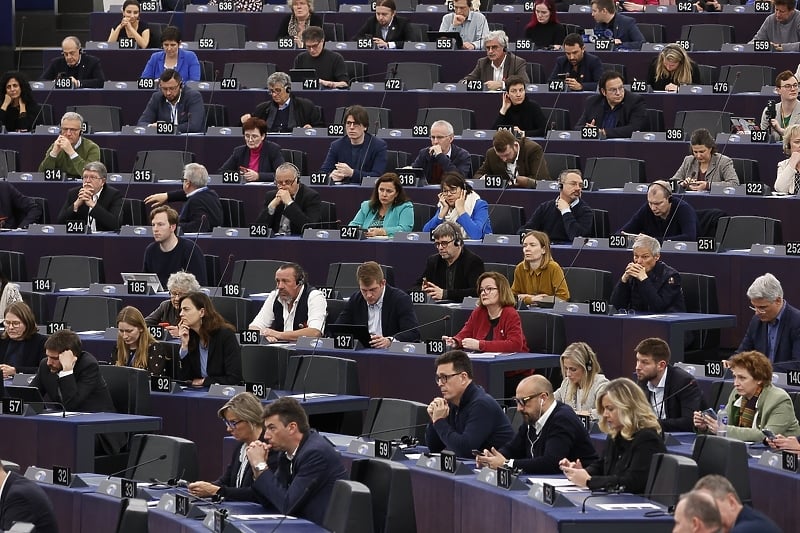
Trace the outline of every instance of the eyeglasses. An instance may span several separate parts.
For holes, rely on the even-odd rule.
[[[439,374],[435,375],[435,382],[438,384],[446,384],[450,378],[461,374],[463,372],[454,372],[456,373],[448,374]]]
[[[345,126],[350,127],[354,127],[360,125],[360,124],[354,121],[346,121],[345,124]]]
[[[230,429],[235,429],[236,427],[243,420],[233,420],[223,419],[225,425]]]
[[[448,189],[442,189],[442,194],[450,196],[459,194],[461,190],[460,188],[450,188]]]
[[[480,288],[478,292],[481,294],[487,293],[487,294],[498,290],[498,288],[496,287],[482,287],[484,288]]]
[[[285,91],[285,88],[283,87],[276,87],[274,88],[270,88],[269,87],[268,92],[272,94],[280,93]]]
[[[294,184],[296,180],[292,179],[293,180],[285,181],[275,181],[276,186],[281,187],[288,187]]]
[[[515,401],[518,406],[522,407],[526,405],[528,401],[542,394],[542,392],[540,392],[524,397],[520,398],[518,397],[514,397],[513,400]]]
[[[625,90],[623,85],[619,87],[615,87],[605,88],[606,92],[615,94],[619,94],[624,93]]]
[[[321,45],[322,43],[322,41],[317,41],[315,42],[305,42],[304,44],[307,49],[310,48],[315,48]]]
[[[23,322],[19,321],[15,321],[3,320],[3,323],[4,327],[9,328],[16,328],[21,326]]]
[[[792,84],[785,84],[781,86],[781,88],[795,90],[799,88],[797,87],[800,87],[797,83]]]
[[[757,306],[751,306],[753,305],[747,307],[751,310],[757,314],[765,314],[768,310],[770,306],[771,305]]]
[[[187,293],[182,292],[170,291],[170,297],[179,298],[183,298]]]
[[[455,241],[451,240],[446,240],[448,241],[435,241],[434,244],[436,248],[445,248]]]

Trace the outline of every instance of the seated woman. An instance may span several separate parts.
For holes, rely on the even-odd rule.
[[[218,411],[218,416],[225,424],[228,434],[241,444],[235,448],[232,458],[225,471],[217,480],[212,483],[201,481],[190,483],[187,488],[192,495],[203,498],[213,497],[217,501],[224,499],[228,501],[256,501],[250,488],[254,480],[253,471],[247,458],[246,451],[249,444],[262,439],[264,434],[263,407],[259,399],[251,393],[243,392],[236,395],[225,403]]]
[[[168,300],[163,301],[156,309],[145,318],[147,326],[163,325],[175,339],[179,337],[178,324],[180,320],[180,302],[183,297],[192,292],[200,291],[200,286],[194,274],[181,271],[170,275],[167,282],[167,287],[170,296]]]
[[[527,98],[525,80],[519,76],[512,75],[505,80],[506,90],[501,93],[501,106],[492,128],[497,129],[502,126],[512,126],[516,136],[526,137],[543,136],[547,125],[547,120],[539,104],[532,99]]]
[[[151,335],[142,313],[136,307],[127,306],[122,308],[117,317],[118,334],[115,354],[112,358],[116,361],[116,366],[128,366],[141,369],[147,369],[152,376],[161,376],[167,374],[167,363],[171,362],[169,351]]]
[[[596,490],[621,489],[625,492],[640,494],[644,492],[653,455],[666,452],[659,422],[640,387],[629,378],[618,378],[609,382],[600,391],[597,398],[596,408],[600,416],[599,427],[607,436],[603,460],[595,462],[584,469],[579,460],[574,462],[564,459],[560,462],[560,467],[569,481],[580,487]]]
[[[553,0],[536,0],[534,3],[534,11],[529,22],[525,27],[524,38],[530,40],[536,48],[551,48],[557,50],[561,48],[566,35],[566,29],[564,25],[558,22],[556,6]]]
[[[32,309],[25,303],[21,301],[10,304],[3,315],[5,330],[0,338],[0,368],[3,379],[12,377],[18,373],[35,374],[41,361],[45,356],[44,344],[47,338],[38,332],[36,321]]]
[[[0,79],[0,87],[3,91],[3,100],[0,106],[0,126],[5,126],[7,132],[22,132],[33,131],[36,125],[43,123],[39,105],[35,100],[29,81],[23,73],[14,71],[8,71]]]
[[[569,300],[570,294],[562,268],[552,257],[549,237],[546,233],[536,230],[531,230],[524,235],[522,244],[523,260],[515,267],[513,284],[511,289],[521,303],[525,305],[536,305],[540,302],[553,303],[555,297],[564,301]]]
[[[377,179],[370,201],[363,201],[357,214],[348,225],[353,226],[358,226],[366,230],[366,237],[387,236],[392,237],[395,232],[412,231],[414,220],[413,204],[405,193],[397,175],[393,173],[385,173]]]
[[[267,122],[259,118],[250,117],[243,123],[242,128],[245,141],[245,145],[236,147],[230,157],[223,163],[218,172],[229,171],[239,171],[247,182],[259,181],[264,182],[273,182],[276,168],[285,162],[279,145],[270,141],[266,141],[267,133]]]
[[[476,351],[512,352],[528,352],[528,348],[518,312],[515,308],[515,300],[507,279],[501,273],[491,271],[483,273],[478,279],[478,289],[479,299],[478,306],[474,309],[463,328],[453,337],[444,336],[443,340],[451,350],[457,348]]]
[[[324,20],[322,16],[314,12],[313,0],[287,0],[287,5],[291,8],[291,13],[286,15],[280,22],[276,36],[276,41],[282,38],[289,37],[293,38],[297,47],[303,48],[302,34],[304,30],[311,26],[323,27]]]
[[[699,68],[695,62],[691,60],[688,54],[681,45],[673,44],[666,44],[658,56],[650,64],[648,71],[647,83],[655,90],[659,91],[676,92],[681,84],[700,83],[701,77]]]
[[[240,348],[236,336],[234,326],[229,323],[217,312],[208,296],[201,292],[191,292],[180,300],[180,316],[179,329],[181,345],[179,352],[179,368],[176,372],[181,380],[191,381],[193,387],[208,387],[213,384],[236,385],[242,383],[242,369]]]
[[[233,0],[233,8],[235,12],[251,12],[258,13],[262,12],[263,6],[263,0]],[[209,0],[208,5],[218,5],[218,0]]]
[[[148,48],[150,41],[150,30],[147,23],[140,19],[140,5],[138,0],[125,0],[122,6],[122,21],[112,29],[107,40],[109,43],[118,42],[122,39],[131,39],[135,41],[138,48]]]
[[[692,132],[690,139],[690,150],[692,155],[686,156],[681,165],[671,179],[678,180],[684,190],[695,191],[711,190],[711,183],[725,183],[732,186],[739,185],[739,179],[734,167],[732,159],[717,152],[716,143],[708,129],[701,128]]]
[[[727,437],[750,442],[760,442],[765,438],[762,429],[770,429],[775,435],[794,436],[800,435],[800,426],[794,412],[792,400],[786,391],[772,384],[772,365],[765,355],[757,351],[746,351],[732,356],[727,363],[733,375],[734,387],[729,396],[726,410],[728,416]],[[696,411],[693,418],[697,431],[717,434],[718,421],[704,412]]]
[[[181,48],[181,33],[178,27],[168,26],[161,33],[161,46],[163,50],[152,54],[139,78],[147,78],[158,79],[166,68],[177,70],[183,82],[192,81],[199,81],[201,77],[201,66],[195,53]]]
[[[765,107],[761,115],[760,124],[761,130],[769,130],[771,139],[776,142],[782,139],[786,129],[790,125],[800,123],[800,106],[798,106],[798,79],[795,73],[787,70],[777,75],[775,82],[775,89],[780,97],[780,102]],[[772,106],[772,113],[769,112]]]
[[[479,196],[458,172],[445,172],[441,178],[441,192],[438,196],[438,211],[423,227],[423,231],[430,232],[446,220],[457,223],[461,228],[466,239],[481,239],[484,234],[492,233],[489,217],[488,203]]]
[[[554,393],[555,399],[572,407],[578,414],[591,416],[594,420],[598,418],[598,412],[596,406],[597,395],[601,387],[610,381],[602,373],[597,356],[590,346],[583,342],[576,342],[569,345],[562,354],[560,360],[561,371],[564,378],[562,384]]]
[[[784,132],[783,141],[783,151],[788,157],[778,163],[776,179],[774,186],[775,192],[791,194],[795,195],[800,193],[798,186],[800,183],[800,125],[794,124],[787,127]]]

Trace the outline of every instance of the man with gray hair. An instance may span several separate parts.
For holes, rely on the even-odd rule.
[[[60,123],[60,134],[47,150],[43,160],[39,166],[38,171],[43,172],[47,170],[59,170],[65,173],[69,179],[81,177],[83,169],[87,162],[100,160],[100,148],[96,143],[82,136],[84,120],[80,114],[73,112],[67,112],[62,117]]]
[[[260,103],[252,114],[246,113],[240,117],[242,124],[251,117],[261,118],[267,122],[269,132],[290,132],[296,127],[310,128],[315,127],[324,127],[324,122],[319,108],[309,99],[291,94],[291,80],[288,74],[281,72],[275,72],[266,79],[271,100]]]
[[[705,491],[691,491],[682,495],[675,509],[674,517],[675,523],[672,533],[718,533],[722,531],[722,519],[716,503],[709,493]]]
[[[736,352],[756,350],[766,355],[773,364],[780,367],[781,371],[800,368],[800,311],[787,303],[783,297],[783,291],[780,281],[770,272],[756,278],[747,290],[747,296],[751,303],[750,309],[755,313]]]
[[[453,222],[444,221],[431,232],[437,253],[428,257],[423,275],[418,279],[414,289],[423,291],[434,300],[451,300],[459,303],[466,297],[477,297],[477,280],[485,271],[483,259],[465,247],[462,236],[461,228]]]
[[[645,235],[639,235],[633,243],[633,261],[628,263],[622,276],[614,288],[610,302],[618,309],[625,309],[629,311],[657,313],[686,312],[679,272],[660,260],[660,244],[655,238]]]
[[[115,188],[106,185],[107,171],[105,166],[99,161],[94,161],[84,164],[82,176],[84,185],[70,189],[67,199],[58,216],[57,224],[65,224],[69,221],[84,221],[92,231],[118,231],[120,226],[120,213],[123,203],[123,194]]]
[[[103,88],[105,77],[99,59],[94,56],[84,54],[80,40],[74,36],[67,36],[61,43],[62,52],[61,56],[54,59],[41,75],[40,80],[69,80],[70,87],[77,88]]]
[[[509,76],[520,76],[526,85],[530,83],[527,73],[527,61],[521,57],[507,51],[508,43],[508,38],[505,32],[501,30],[496,30],[488,33],[484,42],[484,47],[486,51],[486,56],[478,60],[474,69],[460,81],[464,83],[477,80],[482,81],[485,88],[492,90],[506,90],[505,81]]]
[[[210,232],[214,227],[223,225],[223,211],[220,199],[216,192],[208,187],[209,177],[207,169],[198,163],[190,163],[185,166],[182,180],[183,186],[181,190],[173,191],[166,193],[158,193],[150,195],[145,198],[145,203],[153,207],[169,202],[185,202],[181,211],[178,222],[183,233]]]
[[[721,530],[725,533],[778,533],[782,530],[765,515],[749,506],[743,506],[734,486],[724,476],[713,474],[702,477],[694,486],[692,490],[705,493],[711,496],[716,503],[721,519]]]
[[[294,164],[285,162],[276,169],[275,176],[275,189],[267,193],[264,200],[264,208],[256,220],[256,224],[266,224],[276,234],[301,234],[306,227],[320,227],[315,225],[321,221],[321,201],[319,193],[310,187],[300,183],[300,171]]]
[[[431,146],[423,147],[410,167],[423,169],[428,184],[440,184],[442,175],[446,172],[457,172],[466,177],[471,176],[471,157],[468,151],[453,144],[454,132],[452,124],[444,120],[437,120],[431,124],[430,133]],[[387,169],[388,172],[395,169]]]

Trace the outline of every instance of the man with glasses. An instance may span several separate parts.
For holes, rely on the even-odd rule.
[[[163,205],[153,209],[150,213],[151,224],[154,241],[145,249],[142,272],[157,274],[163,287],[167,287],[169,278],[172,274],[179,271],[185,271],[193,274],[201,285],[207,285],[207,277],[204,254],[197,244],[192,240],[180,237],[176,233],[179,217],[178,212],[168,206]]]
[[[507,180],[514,186],[524,188],[535,188],[538,180],[549,180],[550,176],[542,147],[534,141],[526,138],[517,139],[512,132],[506,129],[501,129],[494,134],[492,147],[486,151],[484,162],[474,175],[474,179],[479,179],[489,175],[500,176]]]
[[[120,212],[122,208],[124,198],[120,191],[106,184],[107,172],[106,168],[100,161],[93,161],[85,164],[82,175],[84,185],[72,189],[68,192],[67,199],[58,216],[57,224],[65,224],[69,221],[84,221],[92,231],[118,231],[120,226]]]
[[[150,195],[145,198],[145,203],[151,206],[156,206],[168,202],[185,202],[180,213],[178,222],[183,233],[211,232],[213,228],[223,224],[223,211],[220,199],[216,192],[208,187],[209,179],[208,171],[204,166],[197,163],[188,163],[184,168],[182,179],[182,189],[165,193],[158,193]]]
[[[333,183],[351,183],[360,184],[364,176],[380,176],[385,172],[387,159],[387,145],[385,141],[367,132],[369,125],[369,116],[367,110],[359,105],[354,105],[347,108],[344,113],[345,127],[345,136],[331,143],[327,154],[320,171],[328,175]]]
[[[267,193],[264,203],[265,207],[256,220],[256,224],[266,224],[275,234],[286,235],[292,234],[297,235],[302,234],[305,225],[320,223],[321,213],[321,205],[320,196],[318,192],[300,182],[300,171],[293,163],[283,163],[276,169],[275,176],[276,189]]]
[[[427,184],[440,184],[442,175],[446,172],[457,172],[464,176],[471,175],[471,157],[468,151],[453,144],[454,132],[452,124],[444,120],[437,120],[431,124],[430,133],[431,145],[420,150],[411,167],[423,169]],[[391,171],[394,169],[386,169]]]
[[[496,400],[486,393],[483,388],[473,382],[473,371],[470,359],[466,352],[459,350],[452,350],[437,357],[435,364],[436,369],[435,382],[441,392],[441,396],[433,399],[427,409],[431,421],[426,428],[426,442],[431,452],[439,452],[445,449],[452,451],[459,457],[472,457],[472,450],[482,450],[501,446],[511,440],[514,433],[507,417]]]
[[[310,128],[315,127],[324,127],[324,122],[319,108],[309,99],[291,94],[291,79],[285,72],[275,72],[266,79],[271,100],[260,103],[256,108],[252,115],[248,113],[241,116],[242,125],[251,117],[261,118],[267,122],[269,132],[279,132],[286,133],[290,132],[296,127]]]
[[[485,40],[484,45],[486,56],[478,60],[474,70],[461,79],[461,83],[478,80],[482,81],[485,88],[491,90],[503,90],[507,88],[505,81],[511,76],[516,76],[522,78],[524,84],[530,83],[527,73],[527,60],[507,51],[508,43],[508,37],[503,30],[490,31]]]
[[[782,140],[786,128],[791,125],[800,124],[800,106],[798,106],[798,79],[794,72],[786,70],[777,75],[775,82],[776,91],[780,97],[779,103],[770,102],[764,109],[761,116],[760,126],[762,130],[769,130],[772,142],[778,142]]]
[[[767,273],[756,278],[746,292],[751,304],[750,308],[754,313],[743,339],[736,352],[756,350],[766,355],[774,365],[775,370],[783,371],[800,369],[800,311],[785,301],[781,283],[774,275]]]
[[[479,466],[487,466],[493,469],[503,466],[520,470],[526,474],[556,474],[560,472],[558,464],[561,458],[567,457],[572,461],[580,460],[584,466],[599,460],[586,428],[572,407],[554,399],[552,384],[543,375],[533,375],[525,378],[517,385],[515,398],[516,408],[523,418],[523,422],[512,440],[501,447],[494,447],[486,449],[475,458]]]
[[[477,297],[477,279],[485,272],[483,259],[465,247],[461,235],[461,229],[454,223],[445,221],[434,229],[432,233],[433,240],[437,253],[428,257],[425,269],[422,275],[417,281],[414,289],[423,291],[432,299],[436,301],[446,300],[461,302],[466,297]]]
[[[583,113],[576,123],[575,129],[580,130],[585,127],[597,127],[601,138],[630,138],[634,131],[646,131],[648,126],[645,100],[640,94],[627,92],[624,87],[624,81],[622,75],[615,71],[605,71],[598,84],[600,94],[588,97],[585,103]]]
[[[80,40],[74,36],[68,36],[61,42],[62,55],[52,60],[49,66],[42,74],[40,80],[69,79],[73,88],[103,88],[105,78],[99,58],[83,53]]]
[[[59,170],[66,174],[66,178],[76,179],[81,176],[87,162],[100,160],[100,148],[96,143],[82,136],[84,119],[80,114],[73,112],[67,112],[62,116],[60,124],[60,134],[47,150],[44,158],[38,168],[39,173],[48,170]]]
[[[521,234],[531,230],[537,230],[546,233],[552,243],[571,243],[578,236],[589,236],[593,225],[593,209],[581,199],[583,181],[580,169],[564,169],[558,177],[559,192],[555,201],[547,200],[538,206],[531,217],[517,232]]]
[[[452,4],[452,12],[445,14],[442,19],[439,30],[441,32],[458,32],[463,43],[461,48],[469,50],[480,49],[485,38],[487,38],[489,31],[489,25],[485,16],[479,10],[480,3],[476,0],[455,0]]]
[[[320,87],[331,88],[345,88],[349,86],[349,82],[346,67],[343,56],[337,52],[325,49],[325,36],[322,28],[315,26],[310,26],[303,31],[302,40],[306,51],[296,55],[293,65],[293,69],[314,69],[319,80]]]
[[[177,70],[171,69],[165,69],[159,77],[159,90],[153,93],[144,111],[137,121],[138,126],[155,126],[159,121],[174,124],[176,133],[201,133],[205,131],[205,110],[202,97],[199,91],[184,85],[181,77]]]

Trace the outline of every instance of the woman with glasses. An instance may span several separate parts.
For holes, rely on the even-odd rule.
[[[596,408],[596,402],[598,390],[609,381],[602,373],[597,356],[590,346],[583,342],[576,342],[569,345],[561,355],[560,362],[563,379],[561,386],[554,393],[555,399],[568,405],[579,414],[591,416],[594,420],[598,418],[598,412]]]
[[[260,118],[250,117],[242,125],[245,145],[236,147],[230,157],[223,163],[218,172],[233,171],[238,171],[246,182],[269,182],[274,181],[274,174],[279,165],[285,162],[280,145],[266,140],[267,134],[267,123]]]
[[[526,25],[524,34],[525,38],[530,40],[536,48],[549,48],[555,50],[560,49],[566,36],[566,27],[558,21],[556,6],[554,0],[536,0],[534,3],[534,11],[528,24]]]
[[[570,294],[562,268],[552,257],[549,236],[545,233],[537,230],[533,230],[526,233],[522,241],[523,261],[516,265],[514,273],[514,281],[511,289],[521,304],[531,306],[547,303],[553,303],[555,297],[565,301],[569,300]]]
[[[775,90],[781,99],[776,103],[770,101],[761,114],[760,126],[762,130],[769,130],[772,141],[776,142],[782,139],[787,128],[791,125],[800,124],[800,106],[798,106],[798,79],[797,74],[787,70],[777,75],[775,83]]]
[[[528,352],[528,347],[522,327],[520,317],[515,307],[515,300],[507,279],[502,274],[495,272],[485,272],[478,279],[478,305],[472,313],[463,328],[453,337],[444,336],[443,339],[449,348],[458,348],[474,351],[487,351],[511,353],[516,352]]]
[[[718,153],[715,141],[708,129],[701,128],[692,132],[690,139],[690,147],[691,155],[685,157],[681,165],[671,179],[678,181],[684,190],[697,191],[711,190],[711,183],[723,183],[733,186],[739,185],[739,178],[735,170],[732,159],[725,155]]]
[[[138,0],[125,0],[122,6],[122,19],[120,23],[113,27],[107,40],[110,43],[118,42],[122,39],[129,39],[134,41],[139,48],[143,49],[149,47],[150,39],[150,30],[147,23],[140,19],[140,5]]]
[[[241,445],[235,448],[232,458],[225,471],[217,480],[212,483],[201,481],[190,483],[187,490],[194,496],[204,498],[212,497],[217,501],[224,499],[228,501],[256,501],[250,488],[254,479],[253,472],[247,457],[246,452],[248,445],[258,440],[262,440],[264,432],[263,413],[263,407],[259,399],[249,392],[244,392],[236,395],[223,405],[218,412],[218,416],[224,422],[227,432]]]
[[[164,376],[167,363],[170,359],[167,349],[156,340],[151,334],[140,311],[133,306],[125,306],[117,316],[117,324],[118,334],[116,348],[116,353],[112,356],[118,366],[126,366],[148,370],[152,376]]]
[[[311,26],[323,27],[323,17],[314,12],[314,4],[313,0],[287,0],[287,5],[291,8],[291,13],[286,15],[279,24],[275,40],[278,41],[282,38],[291,37],[295,42],[295,46],[299,48],[303,47],[302,35],[303,31]]]
[[[241,116],[239,120],[243,123],[252,116],[263,119],[267,124],[268,131],[274,133],[278,132],[289,133],[296,127],[308,128],[325,126],[321,113],[321,108],[308,99],[295,95],[291,93],[291,80],[288,74],[281,72],[276,72],[267,77],[267,83],[270,100],[259,103],[252,115],[248,113]]]
[[[701,76],[699,68],[682,46],[675,44],[667,44],[656,58],[654,58],[649,67],[647,80],[652,89],[658,91],[677,92],[680,85],[701,83]]]
[[[32,310],[26,303],[19,301],[7,306],[3,315],[3,322],[4,330],[0,338],[0,370],[2,370],[2,378],[10,378],[18,373],[35,374],[41,360],[45,355],[44,345],[47,337],[38,332],[36,321]]]
[[[579,459],[573,462],[566,458],[561,460],[560,467],[569,481],[580,487],[596,490],[618,489],[627,492],[638,494],[644,493],[653,454],[666,452],[659,422],[654,413],[641,388],[629,378],[618,378],[611,381],[600,390],[597,399],[596,407],[600,415],[599,427],[607,436],[603,459],[584,468]]]
[[[201,77],[201,66],[196,54],[192,51],[181,48],[181,34],[180,29],[174,26],[168,26],[162,31],[161,38],[162,51],[153,53],[139,78],[159,79],[165,69],[173,69],[177,71],[184,83],[188,81],[199,81]]]
[[[776,180],[774,186],[775,192],[797,195],[800,191],[800,124],[792,124],[785,129],[782,142],[784,152],[788,158],[778,162]]]
[[[170,275],[167,282],[167,287],[169,294],[169,299],[164,301],[151,313],[145,319],[146,326],[152,326],[161,325],[165,327],[173,338],[179,337],[178,324],[180,319],[179,314],[180,306],[180,302],[183,297],[192,292],[200,291],[200,286],[194,274],[181,271]]]
[[[411,231],[414,223],[414,214],[413,205],[404,190],[396,173],[385,173],[377,179],[372,195],[370,200],[364,201],[355,217],[348,225],[363,228],[367,237],[377,237],[381,236],[392,237],[396,232]]]
[[[423,226],[423,231],[429,232],[434,230],[439,225],[446,220],[457,224],[461,227],[464,238],[473,239],[482,239],[483,235],[492,233],[491,224],[489,217],[488,203],[476,193],[461,174],[454,172],[447,172],[442,175],[441,182],[441,191],[438,197],[438,208],[436,214]]]

